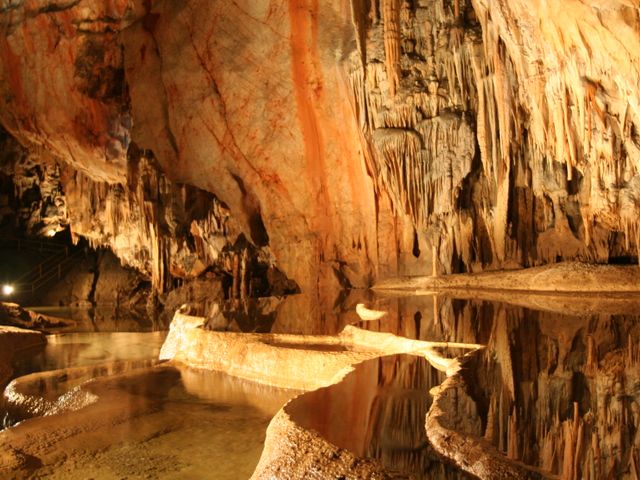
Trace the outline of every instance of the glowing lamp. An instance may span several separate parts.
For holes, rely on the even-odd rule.
[[[14,291],[14,286],[8,284],[4,284],[2,288],[2,291],[5,296],[11,295]]]

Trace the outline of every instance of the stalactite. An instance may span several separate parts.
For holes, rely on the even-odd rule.
[[[157,170],[150,159],[141,156],[129,165],[128,180],[126,184],[110,184],[95,181],[80,172],[74,172],[74,181],[68,184],[65,195],[74,212],[91,212],[91,215],[80,214],[70,218],[74,234],[85,236],[93,248],[110,247],[124,263],[148,275],[155,290],[160,293],[168,287],[171,279],[169,272],[174,271],[189,275],[189,270],[182,266],[174,266],[183,259],[189,265],[194,265],[193,256],[199,257],[201,265],[211,265],[218,260],[219,254],[227,243],[229,212],[212,195],[191,187],[173,185]],[[189,219],[190,195],[199,196],[205,209],[198,219],[181,226],[175,219],[180,218]],[[190,232],[194,239],[194,245],[190,247],[183,237],[185,232]],[[199,268],[194,274],[201,273]],[[167,203],[168,198],[174,199]]]
[[[373,23],[376,23],[379,19],[379,8],[378,4],[379,0],[371,0],[370,11],[370,18]]]
[[[437,246],[433,244],[432,249],[432,274],[433,278],[438,276],[438,259]]]
[[[603,472],[602,469],[600,460],[601,458],[600,444],[600,440],[597,432],[593,432],[591,442],[591,450],[593,453],[594,463],[593,467],[594,479],[602,478],[601,476]]]
[[[445,273],[455,261],[447,256],[463,251],[461,258],[464,270],[489,267],[497,268],[517,262],[526,265],[555,261],[557,257],[599,261],[606,260],[605,231],[628,230],[626,250],[640,251],[635,218],[640,204],[628,182],[638,175],[640,150],[631,138],[638,130],[638,106],[628,99],[622,108],[612,112],[611,84],[602,84],[597,75],[591,75],[573,57],[563,60],[559,68],[538,57],[538,64],[520,56],[521,51],[536,47],[524,44],[504,26],[519,27],[518,21],[507,16],[510,10],[504,7],[490,14],[485,0],[472,1],[477,20],[465,15],[471,5],[458,1],[411,2],[388,0],[381,4],[383,25],[371,24],[367,46],[367,64],[351,68],[353,97],[366,138],[375,146],[370,159],[376,191],[385,191],[391,199],[393,211],[408,214],[416,229],[440,231],[439,252]],[[512,195],[521,174],[513,175],[517,160],[528,168],[526,188],[542,201],[546,220],[530,245],[520,245],[526,236],[512,237],[512,220],[522,198]],[[473,206],[459,204],[463,176],[458,175],[458,164],[467,176],[472,172],[466,156],[451,145],[477,144],[480,153],[472,187],[483,193],[472,198]],[[563,205],[568,201],[578,202],[583,227],[577,235],[583,239],[584,247],[558,241],[569,221]],[[418,133],[422,146],[416,154],[401,140],[380,150],[379,129],[401,129]],[[462,138],[446,120],[456,114],[471,128],[470,139]],[[470,218],[472,235],[460,227],[463,218]],[[478,229],[482,228],[482,241],[478,241]],[[413,59],[411,51],[421,56]]]
[[[389,91],[391,96],[395,96],[400,84],[400,57],[401,53],[400,42],[400,15],[399,0],[382,0],[383,4],[384,39],[385,59],[386,71]]]

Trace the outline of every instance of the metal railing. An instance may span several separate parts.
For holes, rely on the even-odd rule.
[[[54,256],[47,259],[21,277],[15,282],[14,287],[17,293],[35,293],[54,280],[60,280],[64,274],[68,272],[73,264],[82,254],[82,249],[72,253]]]
[[[56,253],[64,250],[68,250],[69,246],[63,243],[54,240],[27,238],[23,238],[8,236],[4,236],[0,235],[0,248],[7,248],[20,251],[23,250],[29,250],[44,253]]]
[[[26,250],[37,252],[49,255],[43,260],[30,270],[26,272],[18,278],[12,283],[16,295],[31,294],[35,293],[54,280],[59,280],[67,272],[83,251],[81,248],[72,250],[68,245],[50,240],[45,240],[0,236],[0,248],[8,248],[19,251]]]

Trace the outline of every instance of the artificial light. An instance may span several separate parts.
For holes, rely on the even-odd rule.
[[[2,291],[5,296],[11,295],[14,291],[15,290],[13,286],[8,284],[4,284],[2,288]]]

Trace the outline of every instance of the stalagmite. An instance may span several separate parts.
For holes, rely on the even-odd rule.
[[[432,247],[432,276],[437,278],[438,274],[438,269],[437,264],[438,266],[438,259],[437,248],[434,244]]]

